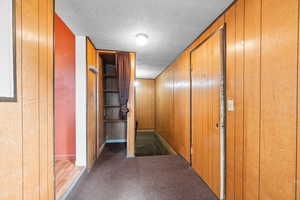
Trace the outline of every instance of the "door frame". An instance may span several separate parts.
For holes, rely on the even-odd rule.
[[[226,101],[227,97],[226,92],[226,24],[224,23],[207,36],[206,38],[190,51],[189,55],[190,77],[190,165],[192,168],[192,158],[193,154],[192,149],[193,144],[192,121],[192,113],[193,109],[192,102],[192,89],[193,84],[192,75],[192,53],[202,45],[208,40],[215,34],[220,31],[221,33],[221,56],[222,54],[221,63],[221,77],[220,100],[220,180],[220,200],[225,200],[226,184],[226,134],[227,114],[226,112],[227,108]]]

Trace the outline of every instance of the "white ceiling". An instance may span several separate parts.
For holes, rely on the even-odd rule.
[[[154,78],[178,56],[183,49],[191,43],[209,24],[233,2],[233,0],[56,0],[56,12],[72,30],[77,35],[86,35],[90,37],[98,49],[107,49],[137,52],[137,77],[142,78]],[[146,33],[149,37],[149,41],[147,45],[142,47],[137,47],[135,41],[135,36],[139,33]]]

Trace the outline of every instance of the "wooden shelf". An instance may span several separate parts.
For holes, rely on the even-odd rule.
[[[104,90],[105,93],[119,93],[119,90]]]
[[[119,105],[104,105],[105,108],[118,108],[122,106]]]
[[[104,120],[105,123],[114,123],[127,122],[127,120],[113,119],[109,120]]]

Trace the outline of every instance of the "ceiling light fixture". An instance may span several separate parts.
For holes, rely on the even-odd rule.
[[[134,81],[134,85],[136,88],[139,84],[139,82],[138,81]]]
[[[136,44],[139,46],[143,46],[147,44],[148,40],[148,35],[147,35],[144,33],[140,33],[136,35]]]

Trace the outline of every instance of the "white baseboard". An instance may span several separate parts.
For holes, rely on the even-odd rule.
[[[127,154],[127,158],[135,158],[135,155],[129,154],[131,155]]]

